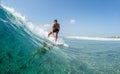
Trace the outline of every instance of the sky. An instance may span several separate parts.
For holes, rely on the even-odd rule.
[[[60,34],[65,35],[83,36],[120,36],[120,0],[2,0],[2,4],[7,5],[5,6],[13,7],[16,11],[21,13],[23,15],[29,20],[36,24],[42,25],[47,24],[52,24],[54,19],[58,19],[58,23],[59,22],[61,27]]]

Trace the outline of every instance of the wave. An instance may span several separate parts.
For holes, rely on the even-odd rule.
[[[91,37],[79,36],[68,36],[65,38],[76,39],[89,40],[93,40],[106,41],[120,41],[120,38],[116,38],[104,37]]]
[[[19,19],[24,23],[20,25],[27,27],[26,28],[28,29],[33,33],[39,37],[41,37],[47,39],[48,39],[48,32],[51,27],[51,25],[50,24],[38,25],[31,22],[26,19],[26,17],[17,12],[16,12],[14,8],[12,8],[2,5],[4,8],[15,16],[16,16],[18,20]],[[65,43],[63,39],[61,38],[59,39],[58,39],[57,43],[59,43],[63,44],[68,47],[69,45]],[[50,40],[54,38],[52,37],[50,37]],[[22,22],[17,22],[20,23]],[[26,29],[26,31],[27,31],[27,30]]]
[[[26,17],[15,11],[14,8],[12,8],[2,5],[9,13],[12,13],[17,19],[20,20],[20,21],[17,21],[19,23],[19,25],[25,26],[27,28],[32,32],[35,34],[41,37],[47,37],[48,32],[47,31],[44,31],[44,29],[42,29],[42,27],[46,28],[46,25],[44,26],[34,24],[26,19]],[[22,21],[20,22],[20,21]],[[22,24],[21,23],[22,22]]]
[[[46,27],[47,26],[42,27],[41,25],[36,25],[26,19],[25,16],[24,16],[17,12],[12,8],[2,5],[0,7],[0,74],[33,74],[46,73],[46,71],[50,70],[48,73],[51,71],[54,71],[51,69],[58,67],[58,66],[61,67],[66,66],[66,70],[68,68],[66,63],[68,58],[69,58],[60,48],[56,46],[49,48],[52,44],[47,38],[47,36],[48,32],[44,30]],[[45,47],[44,45],[44,42],[46,42],[48,46],[49,47]],[[32,56],[32,53],[36,53],[36,55],[34,56]],[[62,72],[64,68],[61,68],[60,71]],[[53,68],[52,64],[50,63],[52,63],[55,65]],[[61,65],[60,66],[57,62],[61,63]],[[48,25],[47,27],[49,27]],[[50,67],[52,66],[52,68]],[[50,48],[50,51],[49,49]],[[49,64],[46,64],[47,63]]]

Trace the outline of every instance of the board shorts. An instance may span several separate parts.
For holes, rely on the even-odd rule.
[[[54,29],[53,32],[59,32],[59,29]]]

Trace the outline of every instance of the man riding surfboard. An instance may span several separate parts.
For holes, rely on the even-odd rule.
[[[55,18],[54,23],[52,26],[52,30],[49,32],[48,37],[52,34],[55,38],[55,42],[56,42],[58,38],[58,34],[60,29],[60,26],[57,20]],[[54,33],[56,33],[55,37],[54,34]]]

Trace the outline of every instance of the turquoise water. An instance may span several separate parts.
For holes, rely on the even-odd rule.
[[[7,9],[3,8],[5,7],[0,6],[0,74],[120,74],[120,42],[118,41],[102,41],[86,40],[82,40],[70,39],[63,37],[61,38],[70,46],[61,48],[57,46],[54,46],[52,45],[53,44],[43,37],[40,37],[35,34],[30,30],[28,28],[26,25],[27,23],[20,18],[16,16]],[[43,42],[47,43],[47,45],[48,47],[45,47]],[[52,46],[51,48],[47,48],[50,47],[51,46]]]
[[[86,40],[82,40],[70,39],[66,40],[68,39],[64,39],[69,43],[70,47],[66,49],[65,48],[65,52],[72,58],[76,59],[77,62],[79,62],[79,66],[78,64],[79,67],[81,62],[84,63],[85,66],[82,66],[83,68],[82,70],[85,72],[86,72],[90,70],[92,71],[91,74],[119,74],[120,72],[120,42],[118,41],[119,42],[115,41],[100,41]],[[85,68],[86,66],[88,69]],[[77,69],[80,70],[81,70],[81,69]],[[87,73],[90,74],[89,72]]]

